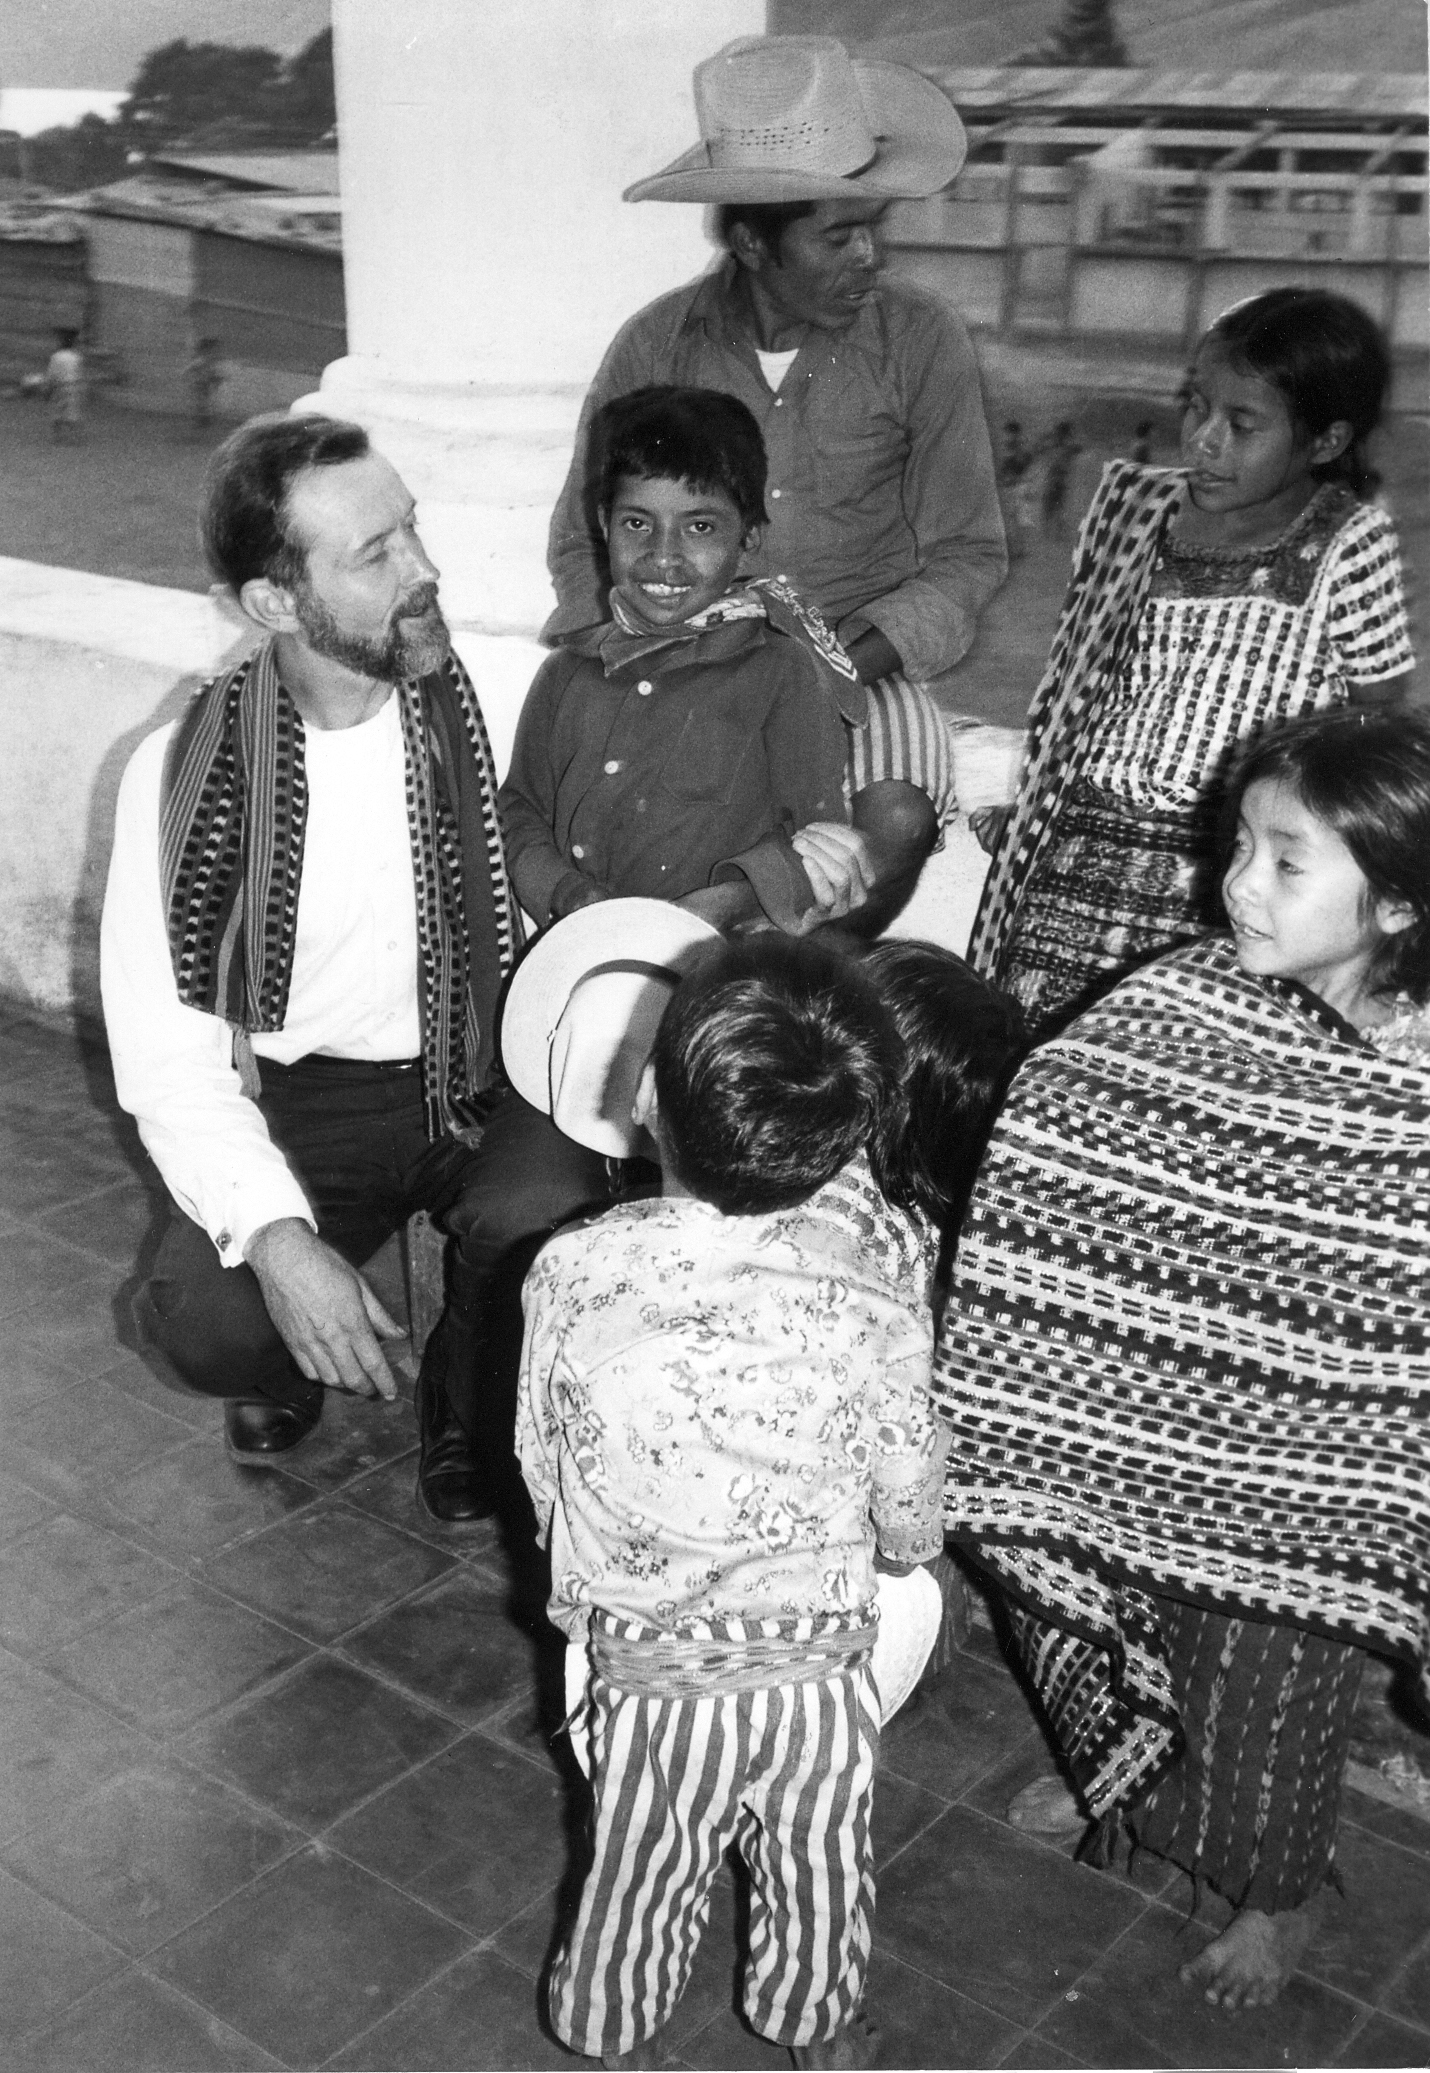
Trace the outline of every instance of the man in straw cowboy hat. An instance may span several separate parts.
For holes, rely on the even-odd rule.
[[[854,58],[832,37],[740,38],[695,69],[699,143],[624,197],[715,205],[725,259],[718,268],[653,302],[625,324],[607,352],[587,398],[570,473],[553,514],[548,557],[558,602],[543,634],[555,646],[604,619],[607,572],[588,479],[591,419],[612,398],[654,382],[727,390],[753,411],[769,451],[769,524],[748,573],[783,577],[831,622],[870,690],[869,720],[849,735],[855,828],[866,836],[881,888],[865,912],[866,924],[883,921],[906,890],[953,805],[948,735],[925,686],[968,650],[980,610],[1006,575],[1006,551],[977,366],[964,326],[941,302],[881,276],[880,223],[892,199],[933,195],[957,174],[967,150],[961,120],[942,92],[908,67]]]

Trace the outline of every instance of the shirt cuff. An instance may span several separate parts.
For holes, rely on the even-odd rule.
[[[865,603],[838,625],[838,637],[846,646],[860,633],[875,629],[884,634],[900,656],[904,677],[924,683],[952,668],[963,657],[972,642],[977,622],[951,600],[940,599],[936,622],[930,625],[928,612],[920,612],[914,599],[903,600],[898,591]]]
[[[209,1230],[222,1264],[226,1268],[244,1265],[247,1246],[261,1229],[280,1220],[299,1219],[317,1233],[317,1223],[307,1199],[298,1183],[291,1175],[282,1178],[276,1174],[259,1186],[233,1189],[228,1214],[218,1230]]]
[[[785,933],[798,934],[803,916],[815,905],[814,891],[792,844],[785,836],[769,835],[735,858],[717,862],[710,875],[710,884],[724,883],[741,874],[749,881],[764,915]]]

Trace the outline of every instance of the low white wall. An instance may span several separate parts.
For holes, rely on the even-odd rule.
[[[98,1016],[98,925],[111,844],[115,795],[127,759],[146,733],[176,716],[200,681],[243,653],[250,640],[239,619],[211,597],[0,558],[0,724],[6,749],[0,772],[0,993],[50,1013]],[[964,948],[986,863],[961,820],[930,864],[896,931]],[[543,652],[532,640],[457,631],[457,644],[482,697],[499,769],[504,771],[522,698]],[[979,729],[960,738],[960,787],[970,807],[999,794],[1018,739],[1005,730]]]

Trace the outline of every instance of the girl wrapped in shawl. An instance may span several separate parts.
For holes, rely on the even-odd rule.
[[[1430,1268],[1430,1016],[1430,725],[1410,718],[1349,711],[1287,729],[1253,749],[1233,787],[1236,834],[1223,889],[1234,932],[1179,949],[1124,980],[1024,1065],[994,1134],[965,1225],[940,1341],[934,1391],[951,1430],[947,1526],[1011,1599],[1015,1636],[1090,1817],[1125,1817],[1133,1839],[1215,1886],[1240,1912],[1184,1974],[1228,2006],[1272,1999],[1304,1950],[1331,1867],[1349,1730],[1365,1649],[1425,1666],[1430,1635]]]
[[[969,954],[978,969],[1018,998],[1035,1030],[1058,1026],[1119,974],[1217,920],[1210,896],[1220,795],[1239,744],[1301,714],[1365,698],[1392,699],[1412,664],[1394,526],[1367,498],[1374,479],[1362,447],[1378,421],[1391,363],[1378,327],[1351,301],[1317,290],[1284,287],[1232,307],[1210,328],[1195,357],[1177,470],[1112,462],[1086,517],[1050,661],[1030,711],[1028,745],[1016,800],[996,846]]]

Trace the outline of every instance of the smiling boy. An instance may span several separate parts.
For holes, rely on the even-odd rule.
[[[642,896],[675,899],[721,926],[756,913],[796,934],[817,918],[815,890],[791,838],[810,823],[846,823],[844,722],[863,719],[864,694],[852,664],[822,622],[778,579],[742,584],[736,574],[764,525],[765,448],[745,405],[722,392],[664,386],[636,391],[610,405],[600,419],[591,493],[610,558],[609,619],[575,635],[541,667],[526,701],[501,802],[513,881],[524,909],[541,924],[605,897]]]

